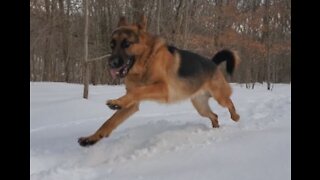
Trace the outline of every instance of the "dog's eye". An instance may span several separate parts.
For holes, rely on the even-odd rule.
[[[128,48],[131,44],[129,41],[125,40],[124,40],[121,45],[123,48]]]
[[[110,48],[113,49],[114,49],[115,45],[115,41],[113,39],[110,43]]]

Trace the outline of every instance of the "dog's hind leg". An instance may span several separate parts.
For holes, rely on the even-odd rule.
[[[205,93],[207,94],[203,94],[193,97],[191,100],[192,103],[195,108],[201,116],[206,117],[210,119],[212,123],[212,126],[215,128],[219,127],[218,118],[217,114],[213,113],[208,103],[210,97],[211,97],[209,93]]]
[[[229,108],[228,109],[232,120],[237,121],[241,118],[240,117],[237,113],[235,109],[234,105],[231,99],[230,100],[231,92],[231,88],[229,84],[225,82],[226,83],[219,84],[219,86],[212,86],[209,91],[210,91],[211,94],[217,101],[221,106]]]
[[[104,137],[108,137],[114,129],[129,117],[133,114],[139,110],[139,103],[129,106],[131,107],[121,109],[115,112],[113,116],[106,121],[93,135],[86,137],[82,137],[78,139],[78,143],[82,146],[87,146],[95,144],[98,141]]]
[[[227,98],[226,101],[226,106],[227,106],[230,113],[231,117],[232,120],[237,121],[241,118],[240,117],[236,112],[234,105],[231,99],[229,98]]]

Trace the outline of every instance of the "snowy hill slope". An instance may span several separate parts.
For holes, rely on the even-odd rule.
[[[165,105],[152,102],[143,102],[140,106],[140,110],[116,129],[109,138],[105,138],[93,146],[88,148],[80,147],[77,142],[78,137],[91,134],[108,118],[114,113],[105,104],[105,100],[117,98],[124,94],[124,86],[90,86],[89,100],[82,99],[82,85],[59,83],[36,83],[30,82],[30,106],[30,120],[30,179],[35,180],[114,180],[130,180],[134,179],[143,180],[209,180],[213,179],[222,180],[291,180],[291,85],[276,84],[273,91],[267,91],[265,86],[257,85],[254,90],[244,88],[237,84],[232,84],[233,92],[232,99],[240,116],[240,120],[237,124],[230,119],[228,111],[217,104],[214,100],[210,100],[210,105],[215,113],[219,115],[220,128],[213,129],[209,120],[198,115],[190,101],[186,101],[171,105]]]

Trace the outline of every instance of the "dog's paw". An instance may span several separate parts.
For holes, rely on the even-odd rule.
[[[108,100],[106,103],[106,104],[109,108],[113,110],[117,110],[121,109],[121,106],[116,103],[116,100]]]
[[[240,117],[238,114],[233,114],[235,115],[231,115],[231,119],[236,122],[239,121]]]
[[[219,128],[219,126],[220,128],[219,123],[217,119],[213,119],[212,121],[211,119],[212,125],[212,127],[215,128]]]
[[[93,145],[97,142],[97,140],[93,140],[88,137],[82,137],[78,139],[79,146],[80,145],[84,147],[87,147]]]

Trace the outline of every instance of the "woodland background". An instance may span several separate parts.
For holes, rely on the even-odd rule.
[[[190,50],[210,58],[219,50],[227,47],[238,51],[241,59],[241,63],[230,81],[234,82],[245,83],[247,87],[253,88],[255,82],[264,82],[268,83],[268,89],[272,89],[272,83],[291,83],[291,0],[150,0],[146,1],[138,0],[88,0],[88,58],[90,59],[106,55],[110,52],[110,34],[116,26],[120,16],[126,16],[130,22],[134,22],[142,12],[146,15],[148,22],[148,31],[155,34],[159,34],[167,40],[169,44],[173,44],[177,47]],[[30,0],[30,81],[54,81],[76,83],[82,83],[85,76],[84,66],[89,68],[89,84],[120,84],[121,80],[112,80],[106,65],[107,58],[86,63],[84,59],[85,26],[84,5],[86,1],[78,0]]]

